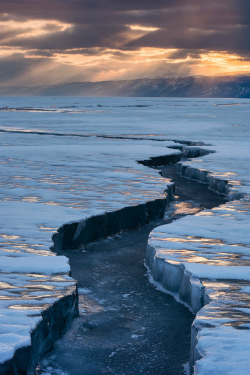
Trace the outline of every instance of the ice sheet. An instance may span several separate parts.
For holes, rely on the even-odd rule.
[[[38,318],[27,309],[33,304],[41,311],[63,295],[74,290],[74,280],[66,279],[68,270],[67,261],[63,260],[62,274],[51,274],[43,267],[32,269],[33,259],[46,258],[45,263],[54,257],[50,251],[51,235],[65,222],[78,220],[107,211],[112,211],[128,205],[134,205],[163,196],[164,190],[170,182],[161,178],[156,171],[137,163],[136,161],[179,152],[168,147],[188,147],[192,145],[214,152],[184,163],[184,168],[199,169],[204,174],[187,173],[186,177],[194,176],[197,180],[204,175],[211,188],[218,191],[219,181],[227,181],[219,188],[228,193],[231,199],[246,196],[245,201],[230,203],[221,208],[181,220],[169,227],[174,241],[166,241],[160,230],[153,233],[151,240],[160,250],[161,258],[174,264],[184,264],[188,274],[194,273],[207,289],[207,297],[219,302],[219,308],[210,304],[201,310],[203,320],[216,323],[221,330],[199,331],[204,358],[197,363],[197,373],[204,374],[205,368],[211,369],[215,354],[206,339],[208,333],[218,332],[217,341],[223,345],[223,339],[232,329],[232,348],[237,348],[238,337],[248,334],[247,325],[243,331],[236,330],[234,323],[217,323],[229,316],[235,322],[233,314],[226,308],[234,305],[224,302],[232,299],[237,306],[247,302],[249,294],[247,272],[249,265],[249,206],[247,198],[250,192],[249,147],[250,136],[249,123],[250,101],[245,99],[210,99],[124,98],[0,98],[0,143],[1,147],[0,168],[0,205],[1,209],[0,230],[0,257],[10,258],[9,268],[1,273],[0,282],[1,291],[0,308],[1,312],[0,337],[1,348],[0,363],[12,356],[16,347],[26,345],[30,337],[30,330],[36,326]],[[247,324],[243,318],[249,313],[237,310],[238,324]],[[24,273],[14,267],[18,258],[25,266]],[[20,335],[16,337],[15,325],[20,319]],[[235,274],[233,282],[226,280],[231,269]],[[215,322],[215,311],[222,315]],[[216,280],[215,285],[211,278],[212,272]],[[232,356],[234,351],[230,349],[228,353]],[[218,279],[218,273],[225,276]],[[228,352],[221,350],[223,356]],[[198,314],[196,322],[201,319]],[[179,241],[184,238],[188,241]]]
[[[0,333],[0,364],[11,358],[17,348],[30,345],[30,333],[41,319],[40,313],[62,297],[73,292],[75,288],[75,280],[66,278],[70,270],[67,258],[62,256],[56,257],[49,249],[52,244],[51,236],[62,224],[72,221],[78,221],[104,212],[117,210],[126,206],[132,206],[164,196],[164,191],[170,183],[162,178],[156,171],[136,162],[160,155],[177,154],[181,151],[166,148],[174,142],[163,142],[158,148],[148,140],[140,142],[104,139],[95,137],[79,138],[75,137],[20,133],[12,132],[1,132],[0,183],[0,207],[1,211],[0,228],[0,308],[1,312]],[[35,119],[31,120],[29,116],[38,116],[46,114],[54,115],[56,111],[28,111],[18,111],[19,118],[18,125],[24,121],[37,123]],[[16,121],[11,117],[17,113],[6,109],[0,113],[9,116],[1,119],[5,129]],[[59,122],[55,122],[56,131],[64,131]],[[10,320],[10,311],[15,313]],[[64,114],[75,112],[65,111]],[[52,116],[49,121],[54,121]]]

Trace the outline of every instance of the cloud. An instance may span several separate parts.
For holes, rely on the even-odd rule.
[[[1,85],[13,85],[11,86],[20,85],[24,86],[47,85],[52,83],[57,84],[55,83],[84,80],[88,77],[82,73],[82,69],[78,67],[73,67],[73,69],[68,69],[68,67],[53,60],[55,59],[38,57],[25,58],[25,55],[21,53],[16,53],[0,60],[0,79]]]
[[[157,75],[182,75],[193,74],[197,71],[203,74],[215,74],[221,71],[236,72],[238,68],[244,71],[249,70],[250,52],[250,0],[129,0],[125,1],[109,0],[43,0],[39,1],[21,0],[2,0],[0,19],[0,43],[2,47],[2,57],[0,77],[0,84],[11,84],[26,81],[30,84],[40,83],[41,76],[46,82],[49,75],[52,84],[61,79],[90,80],[127,78]]]

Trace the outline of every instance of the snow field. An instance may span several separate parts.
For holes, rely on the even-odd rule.
[[[154,170],[137,163],[136,160],[142,160],[159,155],[159,149],[153,147],[148,140],[141,144],[120,140],[114,143],[108,139],[89,138],[81,140],[81,145],[69,144],[70,140],[66,136],[59,145],[55,139],[40,139],[40,135],[32,134],[29,142],[13,132],[12,139],[14,145],[2,147],[0,170],[1,175],[0,200],[1,217],[0,222],[0,309],[1,313],[0,328],[0,364],[12,359],[16,350],[31,344],[31,334],[42,320],[42,313],[63,297],[75,293],[76,282],[68,276],[70,269],[67,258],[63,256],[56,256],[49,249],[52,244],[51,236],[65,222],[85,220],[91,216],[147,202],[164,196],[164,191],[171,182],[167,182]],[[178,154],[179,151],[166,148],[171,142],[164,142],[164,147],[160,147],[160,154]],[[3,138],[10,135],[3,134]]]
[[[249,151],[250,131],[249,120],[250,104],[249,100],[217,99],[115,98],[12,98],[1,98],[1,106],[13,108],[0,111],[0,145],[1,149],[0,166],[0,206],[2,214],[0,220],[0,325],[0,363],[12,358],[16,349],[30,344],[30,334],[41,321],[41,314],[66,295],[75,292],[75,281],[68,277],[69,266],[65,257],[56,257],[50,252],[51,236],[63,223],[87,219],[91,216],[146,202],[164,196],[164,191],[171,182],[161,178],[157,172],[136,162],[158,156],[174,154],[180,152],[167,147],[185,147],[188,151],[190,145],[214,152],[179,164],[180,172],[183,176],[208,184],[210,188],[233,199],[243,199],[231,202],[217,209],[190,216],[152,232],[147,251],[147,263],[156,282],[198,313],[192,328],[192,340],[191,365],[195,363],[195,374],[248,374],[249,304],[250,283],[248,274],[249,262],[249,196],[250,188]]]

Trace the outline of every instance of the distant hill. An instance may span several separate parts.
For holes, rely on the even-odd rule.
[[[81,82],[65,83],[54,85],[30,87],[22,86],[0,86],[0,96],[66,96],[89,97],[169,97],[224,98],[250,98],[250,76],[241,76],[218,76],[214,77],[200,76],[196,76],[176,78],[150,78],[131,80],[92,82]]]

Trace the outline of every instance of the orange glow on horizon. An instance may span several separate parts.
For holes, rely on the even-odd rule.
[[[230,54],[224,51],[218,52],[212,51],[202,52],[198,50],[190,52],[172,48],[165,48],[145,47],[131,50],[124,48],[129,42],[137,40],[149,33],[159,30],[159,28],[136,25],[126,25],[127,29],[121,33],[123,42],[114,43],[114,48],[93,47],[87,48],[76,48],[61,50],[43,50],[20,47],[18,41],[27,39],[26,45],[29,45],[29,39],[33,40],[41,38],[45,39],[56,33],[60,34],[60,38],[64,37],[64,31],[75,26],[74,25],[53,20],[31,20],[25,21],[8,20],[0,22],[0,34],[2,35],[0,57],[7,60],[16,55],[18,59],[25,59],[30,61],[30,66],[22,76],[9,81],[9,85],[27,84],[32,76],[35,81],[43,83],[44,79],[49,84],[58,83],[71,80],[78,81],[123,80],[150,77],[174,77],[197,75],[209,76],[246,74],[250,73],[250,59],[249,61],[236,54]],[[40,62],[32,65],[32,61]]]
[[[81,54],[56,54],[56,60],[64,64],[82,66],[96,67],[104,62],[110,63],[113,67],[112,71],[101,73],[102,78],[106,80],[105,76],[112,80],[112,73],[116,77],[127,75],[132,70],[142,69],[142,64],[144,64],[143,68],[155,64],[177,65],[192,64],[190,75],[201,75],[210,76],[222,74],[238,74],[238,72],[245,73],[250,72],[250,61],[244,61],[240,56],[227,54],[228,53],[220,53],[208,52],[210,53],[200,55],[199,58],[194,58],[188,55],[187,57],[180,59],[171,59],[171,54],[179,50],[174,49],[167,49],[143,48],[136,51],[127,51],[123,52],[126,58],[117,58],[115,54],[116,50],[106,50],[104,54],[89,56]],[[118,69],[113,69],[115,65]],[[167,68],[166,70],[166,77],[167,75]],[[99,78],[94,81],[101,79]]]

